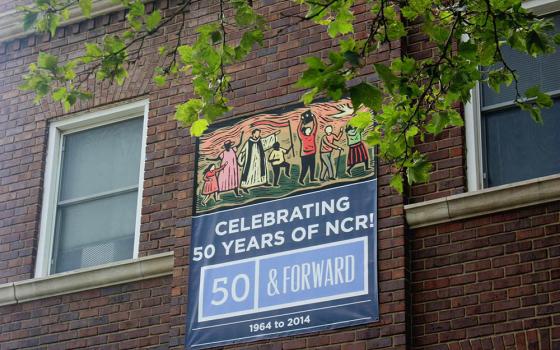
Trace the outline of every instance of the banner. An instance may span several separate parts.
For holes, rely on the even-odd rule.
[[[197,148],[197,187],[192,227],[186,343],[188,349],[200,349],[374,322],[379,319],[377,292],[377,226],[377,184],[373,152],[365,146],[362,137],[367,131],[350,127],[347,122],[353,115],[348,99],[263,114],[219,125],[200,139]]]

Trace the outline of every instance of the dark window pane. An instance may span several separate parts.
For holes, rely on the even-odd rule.
[[[539,84],[542,90],[548,92],[560,90],[560,49],[552,54],[535,58],[519,52],[507,47],[503,47],[502,51],[506,61],[511,67],[517,71],[519,78],[519,92],[524,95],[525,90],[530,87]],[[515,89],[513,84],[509,87],[502,86],[501,90],[499,94],[487,86],[487,84],[482,84],[482,105],[487,106],[515,100]],[[560,31],[560,16],[556,16],[552,18],[556,31]]]
[[[560,99],[557,99],[553,108],[543,110],[544,124],[540,125],[534,122],[527,113],[515,108],[487,113],[483,113],[482,120],[485,131],[484,137],[486,154],[486,170],[488,186],[495,186],[552,174],[560,173]]]

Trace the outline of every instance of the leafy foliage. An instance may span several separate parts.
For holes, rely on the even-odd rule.
[[[538,18],[524,9],[521,0],[461,0],[454,2],[439,0],[410,0],[404,1],[371,1],[369,37],[360,41],[344,36],[338,51],[331,52],[329,63],[312,57],[307,59],[307,67],[297,85],[309,89],[302,97],[302,102],[309,103],[315,95],[325,93],[329,96],[350,95],[355,109],[363,105],[375,112],[374,125],[366,139],[369,144],[378,146],[380,156],[394,163],[397,171],[390,184],[396,189],[402,192],[405,177],[409,184],[427,181],[432,166],[416,148],[417,143],[425,140],[427,135],[438,135],[447,127],[463,125],[463,120],[457,110],[458,103],[466,103],[470,98],[470,92],[477,82],[486,83],[496,91],[502,86],[518,85],[516,73],[502,55],[502,45],[508,45],[518,51],[534,56],[553,52],[560,38],[551,36],[552,26],[550,20]],[[410,57],[395,58],[388,64],[374,63],[373,67],[382,83],[379,87],[363,82],[350,86],[359,76],[360,70],[368,65],[362,63],[373,52],[406,36],[406,23],[419,20],[422,24],[420,30],[437,50],[433,57],[418,61]],[[351,16],[345,14],[349,2],[303,2],[308,5],[308,17],[319,24],[327,25],[328,18],[336,18],[342,12],[342,21],[352,24]],[[515,102],[538,122],[542,122],[541,108],[552,107],[552,99],[536,86],[522,94],[518,92]],[[354,30],[346,27],[345,31],[331,31],[331,36],[336,37]],[[365,119],[356,116],[356,123],[362,123]]]
[[[541,108],[552,107],[552,99],[535,86],[522,93],[518,90],[517,74],[503,57],[502,49],[505,44],[532,57],[553,52],[560,41],[560,35],[550,35],[553,27],[549,20],[538,18],[524,9],[520,0],[366,0],[369,12],[367,37],[355,34],[354,0],[295,0],[308,10],[301,21],[311,21],[324,27],[329,36],[339,44],[324,57],[305,57],[306,68],[295,86],[306,90],[301,99],[306,105],[319,95],[336,100],[349,95],[355,109],[366,107],[374,113],[357,112],[351,123],[362,128],[372,125],[366,139],[369,144],[378,146],[379,156],[395,164],[395,174],[390,184],[401,193],[406,179],[409,184],[427,181],[432,166],[416,148],[417,144],[451,126],[460,126],[464,123],[457,110],[458,104],[468,102],[472,88],[479,82],[485,83],[498,92],[502,86],[514,85],[516,93],[515,102],[537,122],[542,122]],[[156,85],[165,86],[169,80],[185,76],[192,80],[194,96],[176,107],[176,119],[191,128],[191,135],[200,136],[212,122],[229,111],[227,95],[232,77],[226,73],[226,67],[247,58],[256,45],[262,45],[267,27],[265,19],[254,10],[250,0],[221,0],[218,21],[198,26],[196,40],[191,44],[182,44],[180,37],[174,47],[163,47],[158,51],[167,64],[156,69],[153,80]],[[80,87],[93,74],[99,80],[111,80],[121,85],[127,77],[129,64],[135,60],[132,47],[139,54],[145,39],[178,16],[182,32],[191,0],[183,0],[176,11],[165,16],[157,9],[150,11],[142,0],[119,0],[127,10],[128,30],[119,35],[108,35],[100,42],[86,43],[84,56],[63,62],[48,53],[40,53],[37,62],[30,65],[21,88],[35,92],[37,102],[48,95],[68,109],[79,99],[89,97]],[[70,9],[77,6],[86,17],[92,14],[92,0],[35,0],[34,4],[18,8],[25,13],[23,26],[54,35],[59,24],[68,18]],[[434,56],[419,61],[411,57],[394,58],[387,64],[369,62],[368,58],[381,48],[389,47],[406,36],[408,23],[421,23],[420,30],[435,49]],[[365,69],[373,69],[381,81],[376,85],[365,81],[360,74]]]

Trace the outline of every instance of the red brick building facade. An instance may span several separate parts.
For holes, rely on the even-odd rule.
[[[187,79],[179,79],[159,88],[152,83],[152,72],[159,63],[158,46],[175,43],[182,25],[175,20],[145,42],[139,59],[130,67],[130,76],[122,86],[88,81],[95,98],[64,113],[60,105],[47,101],[35,106],[32,94],[18,90],[29,63],[34,62],[42,50],[66,59],[79,55],[85,42],[125,30],[125,12],[116,9],[60,27],[55,36],[29,34],[5,34],[0,47],[0,349],[184,349],[189,249],[194,181],[194,138],[174,120],[175,105],[189,97],[193,88]],[[378,235],[379,322],[331,331],[224,347],[230,349],[280,350],[299,349],[560,349],[560,177],[552,176],[492,189],[471,191],[468,185],[466,128],[452,128],[419,146],[435,166],[429,183],[415,186],[403,197],[389,187],[390,167],[379,164]],[[98,286],[70,272],[58,278],[37,273],[45,198],[48,152],[53,123],[80,115],[118,108],[140,101],[148,106],[139,236],[135,258],[113,269],[115,278],[94,278]],[[255,8],[269,20],[271,28],[263,44],[245,61],[230,68],[234,86],[231,98],[235,116],[262,111],[296,102],[302,93],[293,87],[304,67],[303,60],[307,55],[325,55],[334,44],[323,28],[288,17],[302,10],[288,1],[255,1]],[[409,38],[377,53],[370,62],[388,62],[391,58],[411,55],[419,59],[433,54],[430,48],[412,23]],[[193,41],[196,25],[216,19],[217,1],[194,1],[181,37],[184,42]],[[357,37],[367,36],[366,5],[355,6]],[[176,1],[160,1],[148,4],[169,13],[178,6]],[[369,80],[376,81],[376,75],[364,70]],[[96,268],[91,268],[85,279],[90,279]],[[11,5],[3,5],[4,12],[9,13]],[[277,29],[287,28],[276,36]]]

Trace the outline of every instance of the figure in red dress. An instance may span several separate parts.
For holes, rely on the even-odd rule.
[[[217,178],[218,173],[224,169],[229,162],[224,162],[220,167],[216,168],[214,164],[210,164],[204,171],[204,185],[201,193],[205,196],[201,203],[204,207],[205,206],[213,194],[215,202],[219,201],[217,195],[219,189],[218,182],[218,176]]]

